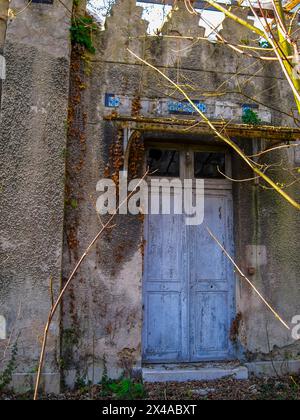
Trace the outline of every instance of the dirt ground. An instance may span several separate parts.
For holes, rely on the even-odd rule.
[[[278,379],[254,378],[247,380],[239,381],[229,378],[216,381],[175,383],[171,382],[165,383],[143,384],[130,382],[130,384],[122,382],[107,385],[81,386],[78,390],[57,395],[41,395],[39,399],[54,400],[121,400],[125,399],[162,400],[300,400],[300,376],[298,377],[287,377]],[[8,392],[4,393],[0,393],[0,400],[9,400],[32,399],[32,392],[25,395],[17,395]]]

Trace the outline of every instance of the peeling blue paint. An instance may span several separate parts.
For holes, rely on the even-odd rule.
[[[243,104],[242,106],[242,110],[243,116],[247,110],[258,110],[259,106],[258,108],[258,105],[254,104]]]
[[[105,96],[105,107],[114,108],[119,107],[121,103],[121,101],[119,97],[114,94],[110,93],[106,93]]]
[[[185,115],[194,114],[197,112],[195,110],[189,102],[185,100],[186,101],[172,101],[168,102],[168,110],[170,114],[181,114]],[[206,112],[207,108],[206,104],[203,103],[197,100],[195,101],[193,101],[193,102],[201,112]]]

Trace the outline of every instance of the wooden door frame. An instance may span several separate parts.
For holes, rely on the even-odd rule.
[[[167,179],[182,179],[186,178],[195,179],[193,170],[194,166],[194,161],[192,161],[190,173],[187,171],[183,156],[183,152],[209,151],[214,152],[225,152],[226,158],[226,176],[231,177],[232,173],[232,167],[231,163],[232,155],[226,147],[217,145],[185,144],[181,144],[170,142],[161,142],[148,140],[146,144],[146,151],[151,147],[156,147],[160,149],[165,149],[180,150],[180,177],[164,177]],[[232,182],[228,179],[205,179],[205,192],[215,195],[224,190],[224,195],[229,196],[230,208],[230,226],[225,230],[230,237],[228,240],[230,247],[229,251],[233,256],[234,250],[233,219],[233,205]],[[142,363],[180,363],[180,361],[174,362],[161,360],[157,361],[148,361],[144,359],[144,344],[147,342],[145,322],[145,307],[146,291],[144,285],[146,274],[145,263],[142,282],[142,304],[143,308],[142,317]],[[236,315],[236,283],[234,273],[232,273],[232,278],[230,288],[230,301],[232,305],[232,310],[229,309],[231,322]],[[187,343],[188,349],[188,361],[182,360],[185,363],[195,363],[195,361],[191,361],[191,350],[188,338],[190,327],[190,319],[188,319],[188,327],[187,332],[183,331],[182,338]],[[229,340],[229,347],[230,356],[226,358],[217,358],[213,359],[208,358],[207,361],[230,360],[235,359],[235,352],[234,347]],[[146,216],[144,220],[144,243],[148,242],[148,217]],[[186,307],[189,308],[189,300]],[[204,359],[198,362],[206,361],[205,357]],[[187,293],[189,299],[190,292]],[[191,283],[189,278],[188,284]],[[228,334],[231,332],[228,329]],[[184,349],[184,342],[182,347]]]

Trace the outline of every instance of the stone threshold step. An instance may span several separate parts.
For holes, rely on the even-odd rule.
[[[173,365],[149,365],[142,368],[143,382],[176,382],[199,381],[209,381],[216,380],[227,377],[231,377],[238,380],[247,380],[249,376],[247,367],[239,365],[240,366],[234,366],[218,365],[214,366],[209,363],[206,367],[204,363],[199,366],[186,364],[184,367]]]

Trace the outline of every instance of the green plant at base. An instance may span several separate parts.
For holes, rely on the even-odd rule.
[[[92,382],[87,379],[86,377],[82,376],[77,376],[75,382],[75,390],[82,392],[88,392],[91,386],[92,386]]]
[[[95,49],[93,45],[92,38],[92,33],[97,30],[97,25],[93,21],[92,17],[85,16],[87,17],[78,17],[72,19],[72,25],[70,29],[71,34],[71,38],[72,44],[78,44],[84,47],[91,53],[95,53]]]
[[[0,391],[1,391],[11,383],[13,373],[16,367],[16,358],[18,350],[17,343],[15,343],[12,349],[11,358],[8,363],[6,368],[4,370],[0,375]]]
[[[258,114],[251,109],[246,109],[244,113],[243,112],[242,120],[244,124],[255,125],[259,125],[261,122],[260,117],[259,119]]]
[[[117,382],[114,382],[108,385],[108,388],[116,395],[117,399],[136,399],[143,398],[145,394],[144,388],[142,383],[135,383],[129,378],[124,378]]]

